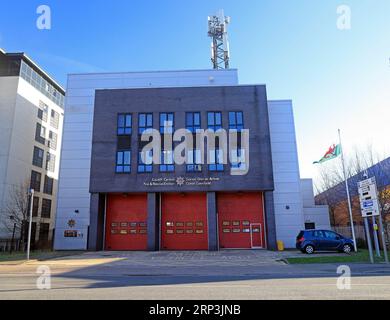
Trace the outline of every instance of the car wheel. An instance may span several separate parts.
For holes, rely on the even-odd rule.
[[[349,244],[345,244],[343,247],[343,252],[347,254],[350,254],[352,251],[352,246]]]
[[[305,248],[305,253],[309,254],[313,254],[314,252],[315,251],[313,246],[311,245],[307,245]]]

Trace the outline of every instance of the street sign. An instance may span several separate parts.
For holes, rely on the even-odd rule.
[[[371,263],[374,263],[369,225],[369,217],[372,217],[374,233],[374,237],[376,241],[377,256],[381,256],[380,255],[379,245],[377,241],[378,237],[377,233],[378,229],[380,230],[384,252],[385,261],[388,265],[389,262],[387,253],[387,249],[381,213],[381,209],[379,205],[377,188],[375,176],[358,183],[358,188],[361,207],[361,211],[364,221],[367,242],[369,250],[370,258]],[[376,223],[376,216],[379,216],[379,229]]]
[[[359,195],[361,207],[361,213],[364,218],[369,217],[380,216],[380,210],[378,201],[377,196],[377,192],[376,181],[374,177],[373,178],[367,179],[358,183],[359,191]]]

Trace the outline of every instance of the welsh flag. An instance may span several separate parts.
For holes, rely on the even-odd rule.
[[[312,164],[320,164],[329,160],[331,160],[338,157],[340,154],[341,156],[341,145],[339,144],[337,145],[332,145],[322,158],[318,161],[317,161]]]

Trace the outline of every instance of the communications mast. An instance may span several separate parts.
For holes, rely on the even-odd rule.
[[[228,69],[230,57],[227,27],[230,22],[230,17],[224,15],[224,10],[220,10],[216,15],[208,17],[208,36],[212,38],[211,53],[211,60],[213,64],[213,69]]]

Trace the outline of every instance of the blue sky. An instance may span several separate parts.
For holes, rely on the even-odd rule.
[[[356,145],[363,147],[371,143],[380,154],[389,156],[390,116],[390,1],[386,0],[252,0],[235,1],[178,0],[116,0],[112,1],[100,0],[86,1],[65,0],[15,1],[3,1],[0,13],[0,46],[7,51],[24,51],[62,84],[66,84],[67,73],[82,72],[155,70],[210,68],[210,41],[207,36],[207,16],[222,8],[233,18],[230,26],[231,66],[238,69],[241,84],[266,83],[269,99],[292,99],[294,103],[301,173],[302,177],[316,177],[316,167],[311,163],[320,158],[329,145],[337,141],[337,128],[342,128],[345,152],[351,152]],[[50,5],[52,12],[52,30],[39,31],[35,26],[37,17],[36,10],[40,4]],[[352,29],[341,31],[336,27],[337,7],[342,4],[349,5],[352,11]]]

